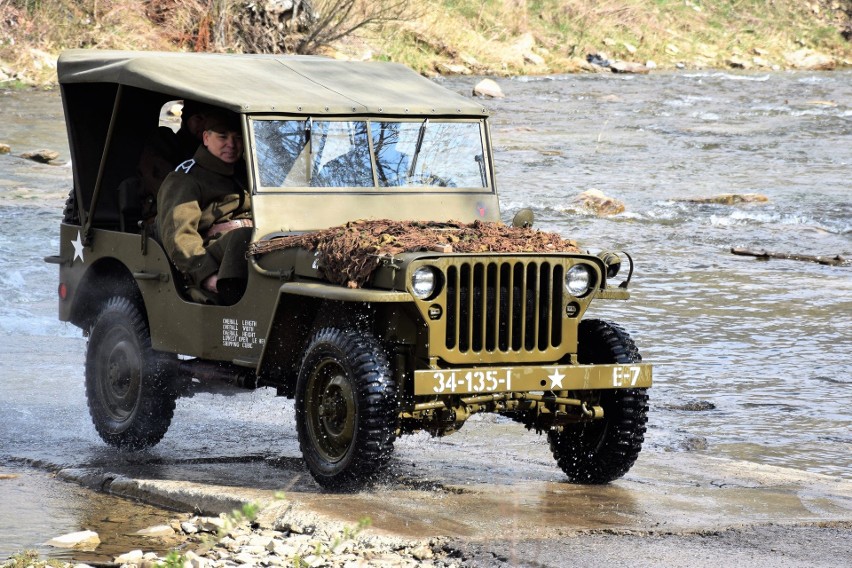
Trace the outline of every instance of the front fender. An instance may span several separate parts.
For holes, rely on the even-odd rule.
[[[306,344],[317,327],[323,325],[341,325],[356,318],[369,304],[407,303],[413,301],[410,293],[370,289],[351,289],[337,285],[313,282],[289,282],[281,285],[258,369],[261,382],[278,387],[280,395],[292,396],[299,363]]]

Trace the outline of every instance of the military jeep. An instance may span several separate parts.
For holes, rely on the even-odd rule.
[[[478,101],[458,95],[400,65],[298,56],[227,55],[70,50],[59,57],[58,73],[73,164],[73,183],[61,226],[60,254],[44,259],[59,266],[59,318],[80,327],[88,338],[85,368],[85,390],[94,427],[106,444],[132,451],[156,445],[168,430],[177,399],[199,382],[224,381],[247,389],[274,388],[279,395],[294,399],[298,440],[308,470],[323,488],[352,490],[377,477],[389,463],[397,436],[423,430],[437,436],[456,432],[473,413],[499,413],[547,436],[554,458],[571,483],[607,483],[624,475],[636,461],[644,439],[651,373],[628,334],[618,324],[583,317],[593,300],[626,300],[634,261],[624,252],[584,253],[570,247],[504,251],[493,243],[460,251],[454,233],[485,228],[515,229],[521,243],[538,236],[526,211],[518,213],[515,227],[501,224],[487,112]],[[159,127],[164,107],[187,99],[238,113],[245,143],[245,182],[252,196],[253,235],[246,292],[234,306],[195,302],[141,210],[133,181],[146,134]],[[377,221],[421,229],[436,245],[357,256],[312,243],[311,235],[330,230],[346,235]],[[360,279],[345,276],[347,262],[367,266]],[[331,260],[345,267],[332,275]]]

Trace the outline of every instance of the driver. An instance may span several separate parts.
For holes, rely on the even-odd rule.
[[[245,290],[247,275],[247,264],[245,256],[252,231],[250,195],[244,184],[243,140],[239,117],[233,113],[217,109],[206,114],[202,142],[192,159],[185,161],[166,177],[158,193],[157,222],[162,243],[173,263],[187,277],[190,284],[190,295],[197,301],[230,305],[237,302]]]

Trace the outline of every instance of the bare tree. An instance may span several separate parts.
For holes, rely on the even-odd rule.
[[[236,36],[235,41],[242,50],[247,52],[312,54],[329,45],[360,30],[365,26],[409,19],[412,13],[407,0],[259,0],[241,3],[234,16]]]
[[[315,18],[309,29],[297,43],[295,49],[296,53],[305,54],[315,53],[321,48],[352,34],[365,26],[373,24],[382,24],[406,19],[410,17],[409,1],[405,0],[381,0],[377,1],[361,0],[312,0]]]

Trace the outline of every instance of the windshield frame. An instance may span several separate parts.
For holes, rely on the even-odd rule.
[[[459,193],[494,194],[495,189],[491,150],[488,128],[487,118],[479,116],[451,117],[437,116],[384,116],[368,115],[344,116],[273,114],[247,114],[247,131],[246,158],[254,189],[256,194],[295,193],[330,194],[341,193],[361,193],[371,195],[380,195],[413,193],[418,194],[431,193],[438,194]],[[372,174],[372,185],[352,186],[266,186],[262,184],[261,167],[258,151],[256,124],[265,121],[297,121],[306,125],[310,131],[314,130],[314,124],[325,122],[341,123],[352,122],[364,122],[366,126],[368,147]],[[417,125],[451,123],[478,124],[482,162],[480,166],[480,175],[485,184],[469,187],[459,187],[435,185],[382,185],[379,180],[377,162],[377,155],[373,139],[373,128],[376,123],[396,122]]]

